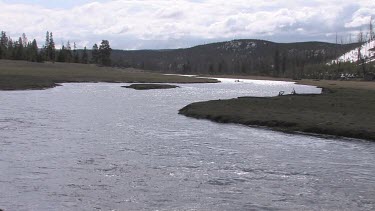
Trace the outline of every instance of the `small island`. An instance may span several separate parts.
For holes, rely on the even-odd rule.
[[[127,88],[131,88],[137,90],[143,90],[160,89],[166,89],[179,88],[179,86],[166,84],[133,84],[129,86],[123,86],[121,87]]]

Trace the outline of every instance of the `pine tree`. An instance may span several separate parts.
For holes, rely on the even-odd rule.
[[[109,41],[107,40],[102,40],[101,44],[99,48],[99,52],[100,60],[101,64],[105,66],[110,66],[111,64],[111,57],[110,59],[112,49],[110,47]]]
[[[45,58],[45,60],[49,61],[49,57],[50,53],[49,49],[50,41],[50,35],[48,31],[46,33],[46,37],[45,44],[43,50],[44,48],[44,53],[43,51]]]
[[[56,52],[55,45],[52,32],[50,32],[49,39],[48,47],[48,51],[49,55],[48,56],[50,61],[55,61]]]
[[[88,57],[86,45],[83,50],[81,59],[81,63],[86,64],[88,63]]]
[[[0,45],[0,59],[2,59],[6,58],[7,54],[8,46],[7,48],[8,44],[8,38],[6,34],[6,32],[2,31],[1,30]]]
[[[15,59],[13,58],[14,52],[14,45],[13,40],[9,37],[7,38],[8,42],[7,46],[7,50],[6,54],[7,53],[5,58],[8,59]]]
[[[65,62],[71,62],[72,60],[72,54],[70,42],[69,40],[67,43],[67,45],[65,49]]]
[[[76,44],[74,41],[73,55],[73,62],[75,63],[79,63],[79,56],[77,50]]]
[[[57,62],[66,62],[66,52],[64,44],[62,44],[62,47],[58,53],[57,60]]]
[[[34,39],[31,44],[30,47],[30,54],[29,52],[30,57],[30,61],[35,62],[39,61],[38,60],[39,54],[38,50],[37,41]],[[39,62],[41,62],[40,60]]]
[[[97,44],[94,44],[92,48],[92,60],[91,62],[95,64],[98,64],[99,62],[99,49]]]
[[[27,37],[25,33],[23,33],[22,36],[22,43],[23,47],[27,47],[28,43],[28,41]]]
[[[14,43],[14,54],[13,58],[17,60],[23,60],[24,58],[24,53],[23,42],[21,37],[19,37],[19,40]]]

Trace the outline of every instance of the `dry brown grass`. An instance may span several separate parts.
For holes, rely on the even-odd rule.
[[[59,83],[72,82],[107,82],[148,83],[199,83],[218,82],[210,79],[205,79],[172,75],[165,75],[158,73],[150,73],[135,69],[123,69],[107,67],[99,67],[94,65],[63,63],[36,63],[21,61],[0,60],[0,90],[13,90],[36,89],[50,88],[55,86]]]
[[[289,95],[277,97],[263,98],[246,97],[242,98],[226,100],[218,100],[194,103],[187,106],[180,110],[180,114],[196,118],[202,118],[224,123],[237,123],[252,126],[266,126],[278,130],[290,132],[297,131],[365,139],[375,140],[375,82],[347,81],[324,81],[300,80],[301,84],[313,85],[325,88],[326,92],[320,95]]]
[[[332,88],[330,89],[341,88],[359,89],[370,90],[375,90],[375,81],[358,81],[360,80],[352,81],[347,81],[327,80],[309,80],[305,79],[303,80],[297,81],[298,84],[311,85],[317,86],[319,87]]]

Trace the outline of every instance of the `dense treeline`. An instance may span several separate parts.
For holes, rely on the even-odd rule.
[[[147,70],[186,74],[211,74],[256,75],[280,77],[301,78],[307,78],[319,76],[322,72],[315,72],[309,67],[328,63],[335,59],[340,55],[359,46],[359,43],[347,44],[337,44],[317,42],[289,43],[277,43],[261,40],[233,40],[235,41],[207,44],[186,49],[166,50],[151,50],[129,51],[114,51],[112,57],[114,65],[123,66],[129,66]]]
[[[360,46],[366,39],[375,39],[375,33],[371,33],[367,37],[361,32],[358,36],[358,42],[346,44],[315,42],[287,43],[277,43],[261,40],[236,40],[225,42],[208,44],[185,49],[157,50],[146,50],[126,51],[118,50],[112,51],[108,40],[103,40],[99,45],[95,43],[91,49],[77,49],[76,44],[69,41],[58,49],[56,48],[52,32],[47,32],[44,45],[39,49],[36,40],[28,41],[25,33],[14,42],[5,32],[1,32],[0,47],[0,59],[28,60],[34,62],[61,62],[90,64],[96,64],[105,66],[132,67],[151,71],[186,74],[210,74],[255,75],[279,77],[300,78],[331,79],[359,77],[375,80],[375,67],[364,58],[357,63],[344,62],[331,63],[341,55]]]
[[[369,62],[375,58],[371,58],[367,59],[359,53],[358,63],[342,62],[331,63],[343,54],[360,46],[367,41],[375,39],[375,34],[373,28],[372,20],[370,20],[369,29],[367,33],[360,31],[356,41],[352,40],[350,34],[348,42],[344,45],[344,39],[336,35],[336,43],[312,42],[290,43],[277,43],[261,40],[236,40],[225,42],[208,44],[185,49],[163,50],[114,51],[112,57],[113,61],[113,65],[131,67],[154,71],[187,74],[209,74],[256,75],[295,78],[335,79],[353,77],[371,80],[375,79],[375,66]]]
[[[35,39],[33,41],[29,42],[25,34],[22,34],[22,35],[18,40],[14,41],[9,37],[5,34],[7,33],[3,31],[1,32],[0,43],[0,59],[26,60],[34,62],[41,62],[44,60],[38,48],[38,47],[37,43]]]
[[[69,40],[65,45],[64,43],[60,49],[56,49],[54,40],[52,32],[46,32],[46,36],[45,43],[41,48],[39,48],[36,40],[29,41],[25,33],[15,41],[10,37],[3,31],[1,31],[0,44],[0,59],[19,60],[25,60],[33,62],[57,62],[80,63],[88,64],[89,63],[97,64],[107,66],[111,66],[111,54],[112,50],[108,40],[103,40],[100,45],[94,44],[92,51],[92,55],[90,60],[90,54],[86,47],[83,49],[77,49],[76,44],[77,43],[73,43],[73,48]]]

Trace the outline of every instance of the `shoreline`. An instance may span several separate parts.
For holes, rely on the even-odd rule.
[[[295,82],[297,81],[289,78],[282,78],[267,76],[262,76],[244,75],[197,75],[197,77],[217,78],[237,79],[241,79],[256,80],[261,80],[278,81]]]
[[[266,80],[267,81],[273,81],[294,82],[295,84],[315,86],[321,88],[347,88],[360,89],[375,90],[375,81],[350,80],[324,80],[306,79],[294,80],[290,78],[282,78],[267,76],[235,75],[197,75],[197,77],[217,78],[236,79],[260,80],[262,81]]]
[[[0,90],[5,91],[28,90],[42,90],[56,87],[63,83],[94,83],[98,82],[117,83],[177,83],[181,84],[188,83],[218,83],[219,81],[213,79],[190,77],[185,77],[173,75],[168,76],[161,73],[154,73],[137,70],[132,68],[126,69],[107,67],[99,67],[95,65],[87,64],[63,63],[36,63],[24,61],[0,60]]]
[[[287,95],[271,97],[241,97],[225,100],[213,100],[209,101],[192,103],[179,110],[179,114],[198,119],[205,119],[220,123],[231,123],[240,124],[253,127],[263,127],[281,132],[325,135],[350,138],[362,139],[375,141],[375,109],[372,108],[375,103],[375,82],[333,81],[322,81],[302,80],[299,84],[316,86],[322,88],[322,94],[317,94],[313,95],[307,94]]]

